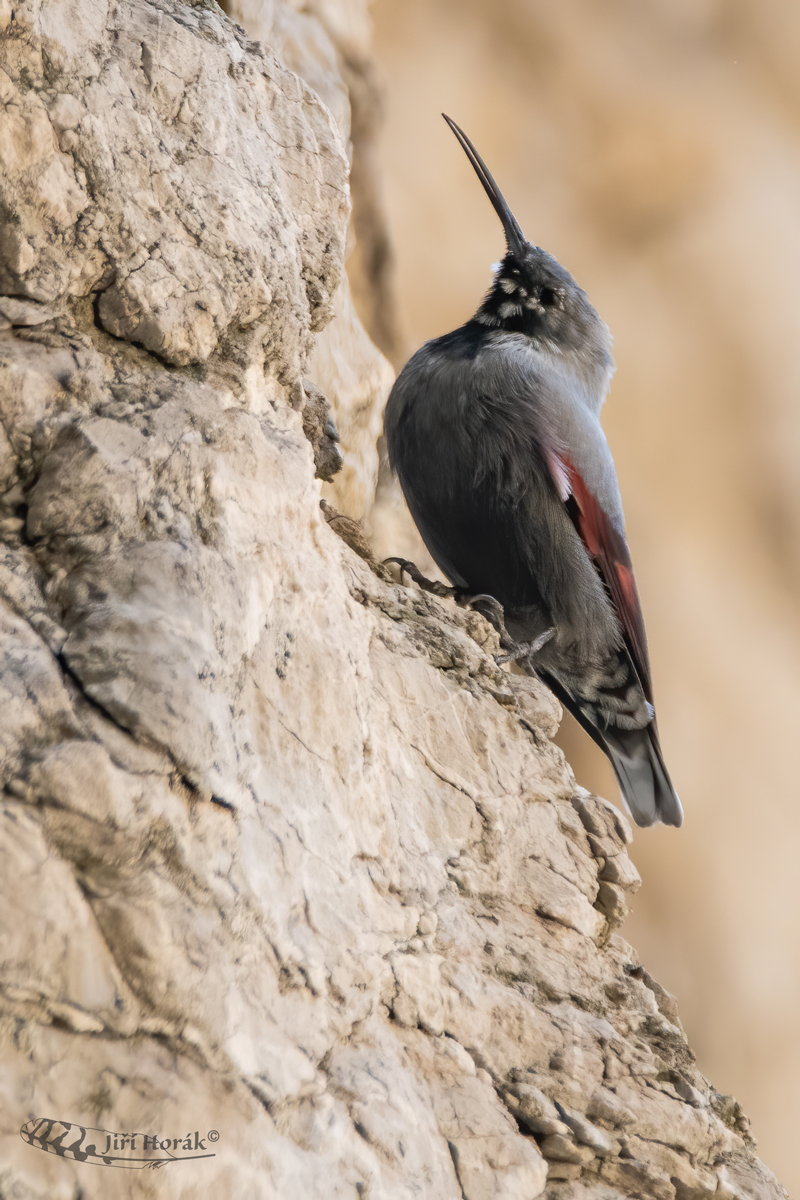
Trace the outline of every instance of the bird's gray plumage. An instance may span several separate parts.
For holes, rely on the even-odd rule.
[[[426,344],[408,361],[390,393],[385,416],[386,445],[414,520],[434,560],[454,585],[471,593],[490,593],[504,606],[507,629],[518,642],[530,642],[552,627],[554,635],[536,654],[535,669],[611,759],[627,805],[638,824],[681,824],[682,810],[663,763],[657,735],[644,630],[624,535],[623,511],[613,460],[598,418],[613,370],[610,333],[570,274],[546,252],[526,242],[490,174],[465,135],[448,119],[483,183],[505,228],[508,249],[491,289],[474,318],[454,332]]]

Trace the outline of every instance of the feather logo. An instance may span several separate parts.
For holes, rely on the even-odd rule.
[[[19,1136],[33,1147],[78,1162],[127,1169],[157,1169],[171,1162],[214,1157],[214,1153],[207,1150],[206,1143],[219,1141],[219,1133],[212,1129],[201,1137],[198,1129],[179,1137],[162,1137],[156,1134],[122,1133],[46,1118],[37,1118],[22,1125]]]

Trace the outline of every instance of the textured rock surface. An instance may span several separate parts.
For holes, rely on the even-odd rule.
[[[614,808],[580,790],[551,739],[558,715],[544,690],[495,666],[496,637],[482,619],[378,577],[324,519],[301,410],[315,383],[311,340],[330,315],[342,264],[346,215],[344,140],[327,107],[268,50],[251,43],[212,5],[165,1],[81,7],[51,1],[3,9],[4,143],[0,389],[2,783],[2,1195],[18,1197],[212,1196],[528,1197],[780,1197],[783,1192],[754,1156],[745,1117],[697,1072],[672,999],[649,976],[616,931],[639,879],[625,849],[630,830]],[[168,1138],[217,1130],[212,1159],[171,1164],[157,1177],[74,1161],[25,1143],[18,1129],[39,1118]]]
[[[394,377],[391,368],[366,335],[353,308],[347,274],[343,276],[334,296],[334,317],[315,338],[309,368],[314,380],[330,401],[344,450],[344,468],[324,491],[337,506],[358,519],[367,516],[374,498],[378,472],[377,440],[381,432],[383,405]],[[352,130],[349,90],[343,73],[352,79],[355,64],[364,62],[369,30],[365,0],[329,5],[321,2],[299,8],[272,0],[226,0],[225,9],[253,38],[270,46],[290,69],[304,78],[328,107],[354,162],[358,149],[349,141]],[[386,307],[384,295],[374,301]]]

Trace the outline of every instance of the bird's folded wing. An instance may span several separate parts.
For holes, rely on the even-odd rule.
[[[586,549],[607,587],[646,698],[652,704],[652,687],[644,623],[629,552],[624,538],[609,518],[575,466],[563,452],[549,451],[546,457],[553,481],[567,509],[569,515]]]

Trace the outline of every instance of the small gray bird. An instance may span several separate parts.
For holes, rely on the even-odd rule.
[[[388,452],[415,523],[433,559],[458,591],[491,595],[503,607],[507,631],[518,646],[531,647],[527,662],[609,757],[627,807],[638,825],[682,825],[683,811],[664,764],[657,733],[645,631],[624,530],[623,514],[615,467],[598,417],[614,370],[609,331],[572,277],[553,257],[527,241],[481,157],[459,126],[445,116],[481,181],[503,225],[508,248],[490,290],[474,317],[460,328],[423,346],[403,368],[389,396],[384,420]]]

